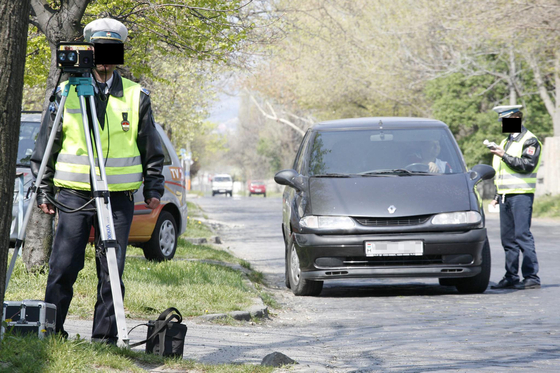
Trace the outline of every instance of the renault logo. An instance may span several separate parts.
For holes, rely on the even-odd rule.
[[[396,211],[396,207],[393,205],[392,205],[388,207],[388,211],[391,215],[392,214]]]

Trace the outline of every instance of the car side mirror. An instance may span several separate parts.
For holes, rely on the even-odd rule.
[[[495,172],[494,168],[488,165],[482,164],[477,164],[471,169],[470,174],[470,179],[474,181],[475,183],[479,181],[480,180],[485,180],[493,178],[495,176]]]
[[[276,174],[274,178],[275,182],[281,185],[285,185],[293,188],[299,191],[304,191],[304,180],[303,176],[296,171],[292,169],[288,169],[280,171]]]

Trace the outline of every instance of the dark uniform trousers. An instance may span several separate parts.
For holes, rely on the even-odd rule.
[[[45,301],[56,305],[57,311],[56,330],[61,333],[73,294],[73,286],[80,271],[84,266],[85,250],[90,234],[92,223],[96,229],[96,243],[98,239],[97,220],[96,211],[81,211],[74,213],[66,213],[59,210],[59,218],[53,244],[53,248],[49,263],[49,272],[46,290]],[[92,333],[92,338],[105,339],[115,343],[118,336],[109,277],[106,254],[96,251],[96,265],[98,281]],[[122,281],[128,238],[133,217],[134,203],[131,199],[129,194],[124,192],[111,192],[110,197],[116,237],[120,248],[116,253],[123,297],[124,297],[124,285]],[[74,209],[83,205],[90,199],[89,192],[84,192],[65,189],[61,189],[57,200],[67,206]],[[87,207],[92,208],[96,204],[92,204]]]
[[[534,194],[506,194],[505,203],[502,203],[502,196],[499,197],[500,209],[501,240],[505,251],[505,265],[506,273],[505,277],[512,282],[520,281],[518,273],[520,252],[524,255],[521,267],[522,274],[524,279],[532,279],[541,282],[537,274],[539,270],[533,235],[530,231]]]

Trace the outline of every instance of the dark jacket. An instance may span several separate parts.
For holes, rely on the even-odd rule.
[[[139,119],[137,143],[141,157],[143,169],[144,187],[143,191],[145,200],[152,198],[160,199],[164,192],[164,177],[162,173],[164,158],[161,142],[154,123],[149,92],[143,89],[140,98]],[[62,146],[62,126],[59,126],[46,167],[37,197],[37,204],[48,203],[46,195],[54,197],[55,189],[53,182],[56,161]],[[55,111],[44,115],[41,127],[31,159],[31,171],[35,177],[38,173],[55,117]],[[123,93],[122,77],[115,70],[109,96],[122,97]],[[100,125],[104,128],[105,107],[109,101],[103,101],[97,93],[94,98]],[[60,102],[61,96],[60,91],[57,97],[57,102]]]

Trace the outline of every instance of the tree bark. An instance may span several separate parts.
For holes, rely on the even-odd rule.
[[[0,0],[0,59],[0,82],[2,82],[2,89],[0,89],[0,206],[2,206],[0,218],[0,303],[4,302],[5,284],[9,246],[10,229],[12,218],[13,195],[18,141],[21,116],[21,111],[24,71],[26,57],[27,37],[30,4],[29,0],[14,1],[10,0]]]
[[[32,12],[33,19],[40,31],[44,33],[49,43],[51,51],[51,62],[48,74],[47,88],[43,105],[43,116],[47,111],[50,95],[56,84],[59,72],[56,63],[56,45],[62,41],[71,41],[80,39],[82,32],[81,20],[87,6],[92,0],[64,0],[60,2],[60,9],[52,9],[44,0],[31,0]],[[25,245],[22,255],[28,271],[41,270],[48,262],[52,246],[53,232],[53,216],[45,214],[38,209],[33,212],[27,228]]]

